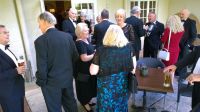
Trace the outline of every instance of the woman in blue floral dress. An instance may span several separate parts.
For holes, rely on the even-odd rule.
[[[92,63],[90,67],[90,71],[91,75],[97,75],[97,112],[127,112],[128,110],[128,72],[132,71],[134,69],[133,64],[133,59],[136,60],[133,52],[131,44],[129,44],[127,39],[124,35],[123,31],[122,30],[119,26],[115,25],[110,25],[104,37],[103,42],[103,46],[98,48],[96,52]]]

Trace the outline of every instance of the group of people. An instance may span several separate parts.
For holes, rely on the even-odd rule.
[[[144,57],[148,57],[157,58],[158,50],[162,48],[169,48],[170,56],[170,61],[163,61],[167,67],[164,72],[169,71],[174,72],[178,68],[182,68],[189,64],[197,63],[192,74],[187,79],[190,83],[194,83],[192,108],[200,101],[200,97],[197,95],[200,93],[199,84],[200,79],[198,75],[200,73],[199,69],[200,63],[198,53],[200,49],[196,48],[194,51],[184,58],[183,57],[188,46],[191,48],[196,30],[194,27],[195,21],[188,18],[189,16],[189,12],[186,8],[181,11],[181,16],[174,15],[170,16],[166,23],[166,27],[161,23],[156,20],[156,14],[153,12],[149,12],[148,17],[148,23],[144,24],[140,18],[140,7],[136,6],[132,8],[130,17],[126,18],[126,11],[123,9],[118,9],[115,14],[116,24],[109,21],[109,10],[103,9],[100,16],[96,19],[101,21],[92,28],[91,29],[89,21],[86,20],[86,16],[83,12],[77,22],[77,10],[72,8],[68,12],[68,18],[62,22],[62,31],[57,30],[55,27],[57,21],[53,14],[46,12],[41,13],[38,18],[39,27],[43,34],[35,40],[36,59],[37,63],[36,84],[41,87],[42,92],[49,112],[62,112],[61,105],[66,112],[78,112],[77,105],[73,90],[73,79],[75,79],[75,86],[78,100],[87,112],[93,112],[92,107],[95,103],[91,100],[97,96],[96,109],[98,112],[113,111],[128,112],[128,100],[131,93],[128,91],[128,76],[130,73],[135,74],[136,66],[136,60],[138,60],[141,48],[141,37],[145,36],[144,45]],[[25,66],[18,66],[16,57],[9,49],[5,48],[9,41],[9,33],[4,25],[0,25],[0,63],[5,66],[0,66],[0,88],[5,91],[0,92],[0,104],[5,112],[23,112],[24,84],[24,80],[22,76],[25,70]],[[89,34],[92,33],[93,44],[89,39]],[[181,61],[177,63],[177,59],[182,59]],[[184,24],[181,20],[185,20]],[[181,54],[178,52],[184,52]]]

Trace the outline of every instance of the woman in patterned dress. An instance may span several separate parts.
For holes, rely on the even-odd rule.
[[[96,52],[92,63],[90,67],[90,71],[91,75],[97,75],[97,112],[127,112],[128,110],[128,72],[132,71],[133,72],[135,67],[133,66],[133,62],[137,61],[134,55],[133,57],[133,53],[132,47],[131,43],[130,45],[122,30],[118,25],[110,25],[104,37],[103,42],[103,46],[99,47]]]

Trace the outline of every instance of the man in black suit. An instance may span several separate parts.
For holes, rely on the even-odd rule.
[[[161,23],[156,20],[156,14],[154,12],[150,12],[148,15],[148,20],[149,22],[145,24],[146,34],[144,42],[144,57],[150,57],[157,58],[157,55],[158,51],[161,47],[161,39],[160,39],[164,31],[164,24]]]
[[[43,12],[45,13],[41,13],[38,19],[39,27],[41,30],[43,34],[35,40],[36,59],[37,61],[36,84],[40,86],[49,112],[61,112],[61,105],[62,105],[65,111],[68,112],[77,112],[77,106],[73,91],[73,66],[74,62],[78,59],[78,53],[72,38],[70,34],[63,32],[57,30],[54,26],[56,23],[56,19],[52,14],[48,12]]]
[[[164,69],[164,72],[171,72],[172,74],[174,73],[176,69],[181,69],[189,65],[193,64],[195,65],[192,71],[192,72],[186,79],[189,83],[193,85],[194,84],[192,92],[192,109],[200,103],[200,46],[196,47],[195,47],[193,51],[190,53],[186,55],[174,65],[169,66]]]
[[[63,21],[62,25],[62,29],[63,31],[68,33],[72,36],[74,41],[77,39],[75,32],[75,30],[77,22],[76,23],[77,19],[76,21],[77,17],[77,10],[73,8],[70,8],[68,12],[69,18]]]
[[[182,9],[180,12],[180,17],[184,27],[184,33],[179,44],[181,50],[180,51],[179,56],[179,60],[183,58],[185,55],[189,53],[189,49],[192,49],[193,47],[192,43],[195,39],[197,36],[196,21],[193,20],[189,18],[190,13],[188,9]],[[185,67],[181,69],[176,71],[176,75],[178,76],[182,75],[186,75],[187,71],[187,67]]]
[[[25,66],[18,66],[17,60],[15,56],[7,47],[8,47],[9,37],[9,33],[7,29],[6,29],[4,25],[0,25],[0,103],[4,112],[24,112],[24,97],[25,93],[24,82],[22,75],[25,71]]]
[[[143,36],[144,36],[143,22],[140,18],[139,20],[140,14],[140,9],[141,11],[140,7],[136,6],[134,6],[131,11],[131,16],[128,18],[127,18],[125,22],[132,25],[134,29],[135,39],[135,46],[134,44],[136,53],[136,57],[137,61],[139,59],[139,55],[141,48],[141,39],[139,39]]]
[[[96,46],[97,49],[99,47],[102,46],[103,42],[103,39],[106,32],[108,28],[111,24],[114,24],[108,21],[109,17],[109,11],[105,9],[103,9],[101,13],[101,18],[102,20],[99,24],[95,25],[94,29],[94,33],[93,37],[94,43]]]

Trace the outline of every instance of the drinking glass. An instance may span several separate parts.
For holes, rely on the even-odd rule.
[[[170,87],[171,83],[171,76],[169,72],[165,72],[164,75],[164,81],[163,86],[166,87]]]

